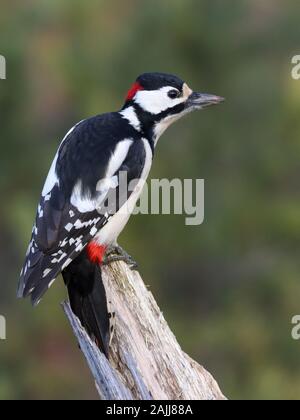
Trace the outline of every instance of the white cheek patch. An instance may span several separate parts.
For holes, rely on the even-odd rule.
[[[166,130],[171,125],[182,117],[187,113],[191,111],[187,109],[178,114],[168,116],[162,120],[157,123],[156,124],[154,128],[154,133],[155,145],[159,139]],[[185,102],[193,92],[186,83],[185,83],[182,90],[183,94],[181,98],[183,102]]]
[[[164,87],[158,90],[152,91],[147,91],[145,90],[137,92],[137,93],[134,99],[135,103],[139,105],[145,111],[156,115],[170,108],[172,108],[180,104],[185,102],[186,98],[182,97],[176,99],[172,99],[168,96],[168,92],[173,89],[172,85],[167,87]]]

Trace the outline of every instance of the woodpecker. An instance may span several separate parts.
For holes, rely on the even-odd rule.
[[[60,145],[51,167],[43,189],[24,265],[21,272],[18,289],[18,297],[31,297],[32,304],[36,306],[61,272],[69,294],[70,302],[73,311],[81,321],[82,325],[104,353],[108,354],[112,316],[107,309],[108,305],[101,275],[101,265],[117,259],[124,259],[134,267],[134,263],[130,256],[117,245],[118,238],[127,223],[142,190],[141,185],[146,181],[152,164],[155,148],[160,137],[170,125],[188,113],[222,102],[223,98],[213,95],[194,92],[184,81],[175,76],[162,73],[146,73],[139,76],[127,94],[125,104],[119,112],[106,113],[81,121],[68,132]],[[120,173],[125,173],[127,179],[126,198],[115,200],[114,211],[103,211],[110,195],[120,187]],[[136,181],[134,188],[129,188],[130,181]],[[130,211],[121,211],[126,204]]]

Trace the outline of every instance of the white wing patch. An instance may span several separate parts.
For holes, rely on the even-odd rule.
[[[69,232],[72,230],[73,226],[73,224],[72,223],[68,223],[65,227],[65,229]]]
[[[124,139],[123,141],[118,143],[114,152],[108,164],[108,165],[105,178],[111,178],[118,170],[123,163],[125,159],[128,154],[129,149],[133,142],[133,140],[131,139]]]
[[[81,213],[91,212],[91,211],[95,210],[95,200],[93,200],[89,197],[85,196],[83,196],[82,191],[82,184],[81,180],[79,181],[78,181],[73,190],[71,198],[71,204]]]
[[[122,231],[126,225],[130,217],[134,210],[136,203],[140,196],[151,168],[153,156],[149,141],[143,138],[143,142],[146,156],[145,160],[144,167],[140,176],[140,180],[135,187],[126,203],[113,215],[109,219],[106,225],[102,227],[98,234],[96,235],[95,239],[97,243],[102,244],[109,245],[115,242]]]
[[[95,199],[83,195],[82,190],[82,182],[78,181],[73,190],[71,198],[71,204],[81,213],[91,212],[100,207],[106,197],[109,190],[114,189],[118,186],[118,178],[115,174],[121,166],[126,158],[129,150],[133,142],[133,139],[124,139],[123,141],[118,143],[114,152],[109,160],[104,178],[98,181],[96,188],[98,194]]]

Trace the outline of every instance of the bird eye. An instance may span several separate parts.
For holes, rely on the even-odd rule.
[[[168,96],[172,99],[175,99],[179,97],[182,94],[179,91],[174,89],[175,90],[171,90],[168,92]]]

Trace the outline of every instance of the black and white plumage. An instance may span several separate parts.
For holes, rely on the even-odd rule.
[[[104,186],[104,190],[97,192],[97,185],[101,179],[106,180],[107,170],[113,166],[113,170],[108,179],[110,182],[117,172],[124,169],[129,165],[130,169],[129,175],[132,179],[139,178],[142,172],[145,161],[144,142],[138,137],[135,129],[131,126],[117,113],[102,115],[79,123],[67,136],[60,147],[49,174],[44,188],[39,206],[25,265],[22,272],[19,290],[19,295],[27,296],[31,295],[33,303],[36,304],[60,272],[64,270],[84,249],[109,220],[109,215],[100,215],[99,208],[109,192],[110,183]],[[120,139],[119,133],[127,137]]]
[[[96,250],[103,254],[107,247],[115,243],[128,220],[150,171],[155,147],[158,139],[169,125],[190,111],[221,102],[221,98],[211,95],[196,94],[180,79],[175,76],[158,73],[149,73],[140,76],[128,93],[124,107],[121,111],[96,116],[80,122],[68,133],[62,142],[52,165],[43,190],[30,243],[20,278],[18,293],[19,298],[31,296],[33,304],[38,304],[44,294],[53,283],[59,274],[63,273],[69,292],[73,309],[89,332],[95,336],[107,350],[108,333],[104,331],[109,324],[105,321],[101,327],[96,303],[100,304],[104,291],[95,289],[96,277],[101,278],[100,268],[91,268],[100,264],[103,255],[95,256]],[[136,180],[136,186],[132,191],[128,189],[125,199],[116,201],[114,211],[106,212],[102,210],[111,192],[119,189],[120,173],[126,172],[128,185],[132,180]],[[126,205],[131,209],[127,213],[120,210]],[[102,308],[102,318],[106,316]],[[89,284],[85,291],[85,284]]]

